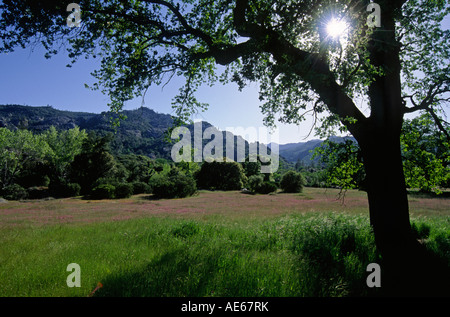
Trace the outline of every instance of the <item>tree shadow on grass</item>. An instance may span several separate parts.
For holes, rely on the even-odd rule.
[[[449,287],[450,280],[449,261],[448,255],[450,250],[449,240],[445,234],[435,236],[432,241],[424,245],[417,243],[414,249],[398,250],[392,261],[385,261],[375,247],[375,242],[369,232],[362,234],[359,228],[339,219],[326,223],[317,223],[310,227],[306,227],[299,231],[294,241],[294,251],[300,254],[303,265],[299,265],[300,269],[304,268],[303,276],[306,276],[307,296],[345,296],[394,297],[437,297],[450,296]],[[380,274],[381,287],[368,287],[366,279],[370,273],[365,270],[369,263],[376,263],[380,265],[381,275]],[[418,230],[418,236],[426,234],[425,230]]]
[[[214,278],[214,273],[218,258],[213,257],[195,261],[186,258],[186,250],[180,249],[175,251],[167,252],[157,259],[135,270],[126,272],[119,272],[111,274],[102,282],[103,288],[94,295],[98,297],[164,297],[205,296],[211,295],[212,290],[207,288],[211,279]]]
[[[381,264],[384,269],[384,273],[382,270],[382,296],[397,297],[450,297],[450,291],[449,285],[450,279],[449,261],[445,254],[440,254],[430,249],[423,245],[418,245],[410,252],[399,252],[407,255],[400,257],[393,263],[386,262]],[[448,250],[440,250],[449,253],[448,245],[446,246],[439,246]]]

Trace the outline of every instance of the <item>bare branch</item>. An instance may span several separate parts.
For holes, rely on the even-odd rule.
[[[418,94],[417,92],[412,95],[407,95],[402,98],[409,98],[411,102],[414,106],[409,108],[404,105],[403,112],[406,113],[410,113],[421,110],[426,110],[431,109],[430,106],[435,103],[441,101],[446,101],[450,98],[438,98],[438,96],[446,93],[450,92],[450,87],[445,85],[448,82],[444,79],[436,82],[430,86],[424,99],[418,105],[415,101],[413,97]],[[445,87],[440,87],[444,85]]]
[[[449,132],[443,125],[441,120],[430,106],[426,110],[433,118],[436,124],[439,129],[446,137],[448,142],[450,142],[450,136]]]
[[[190,34],[199,38],[205,42],[208,46],[212,47],[214,43],[212,37],[207,34],[201,30],[193,28],[193,27],[189,25],[189,24],[181,12],[180,12],[179,8],[166,1],[160,0],[144,0],[144,2],[152,4],[158,4],[164,6],[170,10],[177,18],[180,23],[186,31]]]
[[[362,65],[362,60],[360,56],[359,55],[358,63],[357,65],[347,78],[344,79],[342,86],[342,88],[346,88],[349,84],[352,77],[356,75],[356,74],[359,70]]]

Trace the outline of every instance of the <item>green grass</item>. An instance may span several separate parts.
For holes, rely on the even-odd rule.
[[[324,207],[320,212],[288,212],[258,216],[248,210],[249,215],[234,213],[227,214],[221,209],[218,213],[185,216],[173,215],[153,215],[118,221],[110,221],[41,224],[22,222],[17,225],[3,225],[0,231],[0,296],[88,296],[100,281],[104,285],[94,296],[250,296],[357,296],[376,295],[378,290],[368,288],[365,283],[367,264],[379,261],[367,215],[353,212],[326,212]],[[448,215],[427,213],[421,208],[419,214],[413,218],[418,238],[443,259],[450,259],[450,223]],[[78,263],[81,268],[81,287],[69,288],[66,284],[67,273],[66,268],[69,263]],[[194,200],[160,201],[172,204],[188,203],[192,204]],[[310,200],[315,197],[315,192],[303,194]],[[290,196],[276,195],[283,200]]]

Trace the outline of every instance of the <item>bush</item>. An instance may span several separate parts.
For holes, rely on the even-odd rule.
[[[244,184],[247,180],[242,167],[240,163],[234,162],[220,162],[214,161],[210,163],[206,162],[205,161],[202,165],[199,172],[196,175],[197,184],[199,188],[211,190],[238,190],[242,189]]]
[[[29,196],[28,195],[27,191],[21,186],[17,184],[13,184],[7,186],[3,189],[1,195],[2,193],[3,198],[7,200],[20,200],[25,199]]]
[[[68,197],[73,197],[78,196],[80,195],[81,187],[78,183],[70,183],[66,184],[65,188],[67,196]]]
[[[47,188],[46,187],[42,187],[32,186],[34,187],[29,187],[27,190],[29,200],[30,199],[41,199],[45,198],[49,196],[49,192]]]
[[[121,182],[119,182],[116,178],[112,177],[102,177],[98,179],[92,184],[92,188],[98,187],[100,185],[108,184],[114,186],[114,187],[118,186]]]
[[[167,176],[158,174],[158,175],[153,176],[150,182],[153,189],[153,194],[158,198],[182,198],[190,196],[194,194],[197,190],[196,184],[194,178],[191,176],[186,175],[178,170],[179,169],[174,168],[169,172]]]
[[[303,177],[300,173],[293,171],[288,171],[283,175],[281,179],[280,186],[283,190],[284,192],[289,193],[301,193],[305,182]]]
[[[110,184],[100,184],[91,191],[91,198],[94,199],[113,199],[115,196],[115,186],[114,186]]]
[[[254,193],[256,193],[259,187],[261,187],[264,181],[264,179],[262,175],[253,175],[248,178],[248,189]]]
[[[257,192],[261,194],[268,194],[274,192],[276,192],[278,188],[276,184],[274,182],[266,181],[259,187]]]
[[[261,163],[259,160],[255,162],[252,162],[248,160],[245,161],[241,163],[245,174],[248,178],[252,176],[259,175],[260,175],[261,167]]]
[[[132,183],[133,189],[133,193],[137,195],[138,194],[150,194],[151,192],[151,187],[147,184],[146,183],[137,181]]]
[[[74,183],[52,182],[49,187],[49,192],[51,196],[62,198],[79,196],[80,195],[81,187],[78,183]]]
[[[127,198],[133,195],[133,185],[128,183],[120,183],[115,187],[114,198]]]
[[[273,182],[268,181],[264,181],[264,176],[262,175],[253,175],[249,177],[248,184],[249,190],[253,192],[254,193],[264,194],[268,194],[274,192],[278,189],[278,186]]]

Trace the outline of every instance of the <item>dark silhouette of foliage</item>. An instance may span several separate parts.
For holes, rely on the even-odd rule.
[[[150,184],[152,188],[153,195],[157,198],[182,198],[190,196],[194,194],[197,190],[196,182],[193,177],[182,172],[176,168],[172,168],[167,175],[155,175],[152,179]]]
[[[201,166],[200,171],[196,175],[197,184],[199,188],[213,190],[241,190],[246,182],[246,177],[243,169],[240,163],[223,161],[221,162],[214,161],[209,163],[205,161]]]
[[[289,171],[283,175],[280,184],[281,189],[285,192],[288,193],[300,193],[302,190],[305,182],[303,177],[300,173],[293,171]]]
[[[119,183],[115,188],[114,196],[119,199],[122,198],[127,198],[133,195],[133,185],[128,183]]]
[[[111,199],[115,198],[115,190],[116,190],[115,186],[114,186],[110,184],[101,184],[92,189],[92,190],[89,196],[92,199]]]
[[[82,151],[79,155],[75,156],[74,160],[71,165],[71,180],[81,185],[81,194],[87,194],[92,188],[92,186],[96,180],[102,177],[106,177],[113,176],[116,168],[116,163],[113,156],[109,152],[108,144],[111,137],[97,137],[94,133],[90,133],[88,137],[83,144]]]

